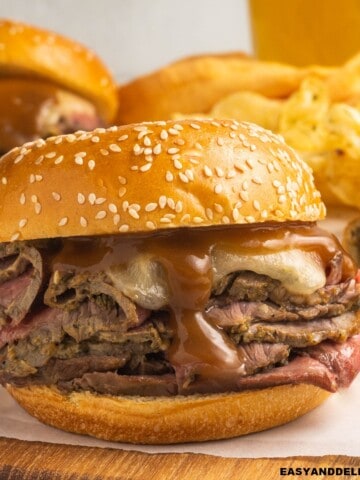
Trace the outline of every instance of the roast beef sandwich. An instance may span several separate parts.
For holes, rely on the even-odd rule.
[[[67,430],[111,440],[145,443],[171,443],[231,437],[265,429],[285,423],[313,409],[339,388],[348,387],[360,369],[360,348],[359,285],[355,265],[334,237],[316,225],[326,212],[309,169],[280,137],[253,124],[211,120],[201,121],[185,120],[137,124],[53,137],[13,149],[0,161],[0,382],[27,411],[45,423]]]
[[[116,86],[109,71],[101,60],[88,48],[64,36],[26,24],[9,20],[0,20],[0,153],[4,153],[14,147],[35,139],[72,132],[79,129],[88,130],[111,124],[117,108]]]

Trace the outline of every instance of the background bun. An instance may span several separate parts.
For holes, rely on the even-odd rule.
[[[51,387],[37,386],[18,388],[8,385],[7,390],[24,409],[44,423],[71,432],[90,435],[107,440],[151,444],[192,442],[234,437],[270,428],[290,421],[312,410],[328,398],[329,392],[311,385],[301,385],[281,386],[244,392],[171,398],[163,397],[123,397],[103,396],[85,392],[63,395],[56,389]]]
[[[115,121],[120,124],[142,121],[169,119],[175,113],[187,114],[200,113],[208,113],[216,102],[232,93],[240,91],[248,91],[260,93],[270,98],[285,98],[297,90],[301,82],[309,73],[309,69],[302,69],[290,65],[272,62],[261,62],[247,56],[241,52],[195,56],[182,59],[147,75],[141,76],[126,84],[119,87],[119,110]],[[328,68],[311,67],[319,77],[327,77],[332,70]]]
[[[55,33],[22,23],[9,20],[0,20],[0,76],[22,76],[37,77],[49,80],[64,88],[79,94],[96,105],[100,115],[108,122],[113,120],[117,105],[116,86],[110,73],[102,62],[91,50],[72,40]]]
[[[253,124],[210,120],[206,121],[173,121],[130,125],[60,136],[36,141],[14,149],[2,158],[0,165],[1,241],[102,234],[134,233],[173,228],[256,223],[260,222],[315,221],[324,218],[325,208],[314,185],[311,171],[290,147],[286,146],[282,138]]]

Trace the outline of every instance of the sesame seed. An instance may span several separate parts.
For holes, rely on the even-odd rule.
[[[125,224],[124,224],[120,226],[119,231],[120,232],[124,233],[128,231],[129,231],[129,225]]]
[[[179,175],[180,180],[184,183],[189,183],[189,180],[187,176],[182,172],[180,172]]]
[[[68,217],[65,217],[61,218],[59,222],[58,221],[58,226],[65,226],[68,222]]]
[[[277,189],[277,193],[281,195],[282,194],[284,194],[286,190],[284,186],[282,185],[280,185]]]
[[[245,219],[245,221],[249,223],[253,223],[255,222],[255,218],[252,216],[246,216]]]
[[[147,212],[151,212],[155,210],[157,207],[157,203],[151,202],[153,203],[148,203],[145,207],[145,211]]]
[[[179,170],[182,169],[182,163],[177,159],[175,159],[174,162],[174,167]]]
[[[95,215],[95,219],[103,219],[105,218],[107,214],[105,210],[102,210],[96,213],[98,214]]]
[[[146,147],[150,147],[152,144],[151,139],[147,136],[145,136],[144,140],[144,144]]]
[[[140,171],[145,172],[151,169],[152,164],[150,163],[148,163],[140,167]]]
[[[245,171],[243,166],[239,164],[234,164],[235,170],[236,168],[239,172],[244,173],[244,171]]]
[[[172,182],[174,178],[174,177],[172,173],[173,172],[167,171],[165,177],[166,181],[168,182]]]
[[[209,220],[213,220],[213,212],[210,208],[206,208],[205,211],[206,215]]]
[[[245,202],[249,200],[249,195],[247,191],[241,191],[239,194],[240,198]]]
[[[114,203],[110,203],[108,206],[109,211],[112,213],[117,213],[117,207]]]
[[[126,178],[122,176],[118,176],[118,181],[119,179],[120,184],[125,185],[127,182]]]
[[[40,155],[42,156],[39,156],[35,162],[36,165],[40,165],[44,159],[44,155]]]
[[[279,209],[275,211],[275,215],[279,217],[283,217],[284,215],[284,213],[280,210]]]
[[[274,187],[279,188],[277,187],[281,186],[281,182],[277,180],[274,180],[272,183]]]
[[[100,151],[101,155],[105,156],[109,155],[109,151],[106,149],[100,149]]]
[[[2,184],[6,185],[8,182],[6,177],[2,177]]]
[[[221,126],[220,123],[219,123],[215,121],[211,121],[211,125],[216,127],[220,127]]]
[[[173,147],[171,149],[170,147],[167,151],[168,154],[172,155],[178,153],[180,151],[179,148]]]
[[[94,169],[96,165],[94,160],[92,159],[88,161],[88,166],[90,170],[93,170]]]
[[[96,143],[98,143],[100,140],[101,139],[97,136],[95,135],[91,137],[91,142]]]
[[[261,185],[263,184],[263,182],[261,178],[257,176],[254,176],[251,180],[252,182],[256,184]]]
[[[254,200],[253,202],[253,206],[255,210],[260,211],[261,209],[260,204],[258,200]]]
[[[195,148],[201,150],[203,150],[203,146],[198,142],[195,143]]]
[[[144,149],[144,155],[147,156],[151,156],[153,152],[153,151],[151,147],[148,147]],[[152,157],[150,157],[151,159],[152,162]]]
[[[177,129],[173,128],[169,128],[168,131],[171,135],[179,135],[179,131]]]
[[[125,134],[125,135],[120,136],[118,139],[118,141],[121,141],[119,142],[127,140],[129,137],[129,136]]]
[[[245,160],[245,162],[251,170],[252,169],[254,168],[254,164],[253,160],[248,158],[248,159]]]
[[[15,241],[19,238],[20,234],[19,232],[15,232],[17,233],[13,234],[10,240],[11,242]]]
[[[185,143],[186,143],[184,139],[180,138],[178,138],[174,140],[174,143],[181,146],[185,145]]]
[[[217,194],[218,194],[222,193],[223,189],[223,186],[220,184],[216,184],[214,188],[214,192]]]
[[[25,227],[28,221],[25,217],[23,220],[22,218],[19,222],[19,228],[21,228]]]
[[[251,144],[250,147],[250,151],[255,151],[257,147],[255,146],[257,145]]]
[[[43,180],[43,176],[41,175],[35,175],[35,180],[39,182]]]
[[[167,131],[163,129],[160,134],[160,138],[163,140],[164,140],[168,139],[168,135]]]
[[[246,180],[242,182],[242,187],[241,185],[242,190],[246,191],[247,189],[248,191],[249,184],[248,186],[248,181]]]
[[[268,217],[268,213],[267,210],[263,210],[261,213],[261,217],[263,218],[267,218]]]
[[[164,218],[163,216],[160,220],[161,223],[171,223],[172,221],[171,219],[164,216]]]
[[[36,203],[38,200],[38,199],[37,195],[33,194],[32,196],[31,194],[31,199],[32,203]]]
[[[55,157],[56,156],[56,152],[54,151],[47,153],[45,155],[46,158],[50,158],[50,159]]]
[[[32,173],[29,177],[29,181],[30,183],[34,183],[35,181],[35,175],[33,174]]]
[[[158,143],[153,149],[153,153],[156,155],[160,154],[162,150],[162,147],[160,143]]]
[[[176,154],[172,155],[172,160],[175,161],[180,159],[181,157],[181,155],[179,154]]]
[[[211,177],[213,174],[211,168],[206,165],[204,167],[204,173],[207,177]]]
[[[218,213],[222,213],[224,209],[223,208],[220,204],[216,203],[214,203],[214,207],[216,212]]]
[[[99,205],[104,203],[105,201],[106,203],[106,198],[100,197],[98,197],[97,199],[96,197],[95,204]]]
[[[227,224],[231,223],[230,222],[230,220],[228,216],[223,216],[221,220],[222,220],[222,223]]]
[[[133,130],[138,132],[147,131],[148,127],[145,125],[137,125],[139,126],[135,126],[133,129]]]
[[[125,187],[121,187],[118,192],[118,196],[121,198],[122,197],[126,194],[127,189]]]
[[[64,157],[65,156],[61,155],[54,161],[54,164],[58,165],[59,164],[63,161]]]
[[[20,154],[20,155],[17,156],[14,161],[14,164],[18,164],[24,157],[24,156]]]
[[[200,128],[200,125],[194,123],[190,123],[191,128],[198,130],[200,130],[201,126]]]
[[[236,174],[235,170],[231,170],[227,173],[226,178],[228,179],[233,178],[237,175]]]
[[[183,205],[182,201],[178,200],[180,201],[177,201],[175,206],[175,210],[177,213],[181,213],[183,210]]]
[[[114,225],[118,225],[120,221],[120,216],[119,214],[115,214],[113,218],[113,221]]]
[[[78,203],[80,204],[84,204],[86,199],[85,200],[85,196],[81,193],[78,193],[77,198]]]
[[[88,196],[88,200],[91,205],[94,205],[95,204],[96,196],[94,193],[90,193]]]
[[[87,227],[88,223],[87,219],[85,217],[81,216],[80,219],[80,225],[83,227]]]
[[[224,144],[224,139],[219,137],[218,139],[217,137],[217,143],[219,146],[223,146]]]
[[[184,215],[183,216],[180,221],[182,223],[183,223],[190,220],[190,216],[188,213]]]
[[[81,157],[76,156],[75,159],[75,163],[78,165],[83,165],[83,158]]]
[[[116,144],[110,144],[109,148],[111,151],[116,153],[121,152],[121,148]]]
[[[63,139],[62,136],[60,136],[56,138],[55,137],[54,144],[58,145],[58,144],[62,143]]]
[[[286,202],[286,196],[284,195],[280,195],[278,199],[278,201],[281,205],[282,204]]]
[[[194,181],[194,175],[192,170],[188,169],[187,170],[186,168],[185,173],[189,180]]]
[[[235,205],[235,209],[236,208],[238,209],[242,207],[242,202],[241,201],[237,201]]]
[[[156,229],[156,225],[151,221],[147,221],[146,223],[146,227],[151,230],[152,230]]]
[[[237,208],[234,208],[232,211],[232,216],[234,220],[235,221],[236,221],[240,218],[240,214]]]
[[[217,176],[221,178],[222,177],[224,176],[224,171],[219,167],[215,167],[215,169]]]
[[[20,196],[19,201],[21,205],[24,205],[26,201],[26,198],[24,193],[23,192]]]
[[[161,209],[165,208],[166,204],[167,204],[167,200],[166,196],[163,195],[159,197],[159,205]]]
[[[54,200],[56,200],[58,202],[60,199],[61,201],[61,197],[60,193],[56,192],[51,192],[51,194]]]
[[[204,222],[204,219],[201,217],[194,217],[193,219],[194,223],[199,224]]]
[[[175,202],[172,198],[168,197],[167,199],[167,203],[170,209],[171,208],[173,211],[175,208]]]
[[[42,210],[41,204],[38,202],[36,202],[34,207],[35,211],[36,214],[40,214],[41,212],[41,208]]]
[[[174,124],[173,127],[175,129],[181,131],[183,130],[183,126],[179,124]]]
[[[135,219],[139,219],[140,217],[137,211],[133,208],[129,208],[128,212],[130,216],[131,216]]]

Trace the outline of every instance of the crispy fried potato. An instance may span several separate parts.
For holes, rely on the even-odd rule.
[[[327,88],[324,82],[314,77],[310,77],[303,81],[298,91],[295,93],[285,102],[279,118],[279,125],[278,130],[284,137],[287,142],[293,147],[301,151],[309,152],[322,150],[325,135],[324,124],[330,105],[330,101]]]
[[[279,121],[279,117],[282,109],[283,101],[279,100],[270,99],[258,93],[246,91],[238,92],[225,97],[214,105],[210,113],[214,118],[232,118],[239,121],[247,121],[256,123],[268,129],[275,131],[278,129]]]

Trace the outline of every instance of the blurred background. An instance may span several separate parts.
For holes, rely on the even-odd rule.
[[[63,34],[77,40],[94,49],[111,69],[118,81],[129,80],[135,76],[147,73],[181,57],[194,54],[241,50],[248,53],[252,52],[248,15],[247,0],[182,0],[177,3],[169,0],[48,0],[1,0],[0,5],[0,17],[19,20]]]

